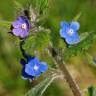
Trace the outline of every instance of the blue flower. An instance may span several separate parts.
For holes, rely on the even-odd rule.
[[[30,25],[28,18],[24,16],[19,16],[16,21],[15,20],[12,24],[12,29],[11,27],[12,34],[21,38],[24,38],[28,36],[29,35]]]
[[[40,62],[38,58],[37,57],[33,57],[29,56],[28,55],[27,60],[26,62],[24,59],[21,59],[21,63],[23,66],[22,73],[22,77],[25,79],[34,79],[36,77],[40,76],[42,72],[43,74],[46,70],[47,72],[48,67],[47,63],[43,62]]]
[[[70,24],[65,21],[64,21],[62,22],[61,23],[60,36],[65,39],[66,42],[71,45],[72,44],[76,44],[80,42],[80,38],[77,32],[78,29],[79,31],[80,26],[78,22],[74,21],[73,20]]]

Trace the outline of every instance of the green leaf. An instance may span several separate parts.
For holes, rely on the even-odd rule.
[[[38,33],[35,39],[35,43],[36,41],[35,45],[37,48],[36,49],[40,50],[45,48],[45,46],[46,48],[49,42],[49,36],[47,32],[41,32],[39,33]]]
[[[30,37],[26,39],[24,46],[24,50],[25,49],[29,51],[34,52],[34,50],[42,50],[47,47],[47,46],[49,42],[49,34],[46,32],[39,32],[35,34],[35,35]]]
[[[51,76],[47,77],[37,85],[28,92],[25,96],[42,96],[45,91],[48,87],[54,80],[55,79],[59,77],[57,76]]]
[[[3,21],[5,20],[0,20],[0,27],[4,27],[9,29],[12,23],[13,22]]]

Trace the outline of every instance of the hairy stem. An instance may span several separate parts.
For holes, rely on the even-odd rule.
[[[20,45],[20,50],[24,58],[27,58],[27,55],[24,49],[23,48],[24,40],[23,40],[19,42],[21,43],[20,44],[19,47]]]
[[[73,79],[66,66],[65,65],[65,64],[60,57],[60,55],[59,57],[57,53],[54,49],[54,47],[53,49],[51,44],[50,46],[49,44],[48,49],[51,55],[55,61],[58,65],[58,66],[64,75],[64,79],[66,80],[70,87],[74,95],[75,96],[82,96],[82,94],[78,86],[74,80]],[[54,53],[55,53],[55,54],[54,55]]]

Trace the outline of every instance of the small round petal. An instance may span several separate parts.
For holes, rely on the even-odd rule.
[[[67,31],[68,31],[70,27],[70,23],[69,25],[68,23],[64,21],[65,22],[61,22],[62,29],[61,27],[60,31],[60,35],[62,38],[66,38],[68,36]]]
[[[16,21],[12,23],[12,26],[15,28],[20,28],[20,27],[22,23],[18,21]]]
[[[78,22],[74,21],[72,21],[70,27],[75,31],[76,31],[80,28],[80,24]]]
[[[67,31],[64,27],[63,29],[60,29],[60,35],[62,38],[66,38],[67,36]]]
[[[25,71],[28,75],[36,77],[35,76],[37,77],[40,76],[41,72],[39,70],[35,70],[32,68],[27,68],[29,67],[25,68]]]
[[[43,72],[47,71],[48,70],[48,66],[46,62],[41,62],[40,65],[40,71]]]
[[[20,33],[22,33],[22,31],[19,27],[18,29],[13,29],[12,32],[15,36],[20,36]]]
[[[28,75],[35,76],[35,71],[34,70],[30,65],[26,64],[25,67],[25,71]]]
[[[30,67],[34,67],[36,65],[34,64],[39,64],[39,61],[37,57],[33,57],[28,63],[28,64]]]
[[[62,21],[60,24],[61,28],[68,27],[69,25],[66,21]]]
[[[77,32],[76,32],[71,36],[70,36],[65,39],[68,44],[73,45],[71,44],[76,44],[80,42],[80,38]]]
[[[26,22],[25,21],[25,17],[23,16],[19,16],[17,20],[18,21],[22,23]]]
[[[27,37],[29,33],[30,32],[28,32],[25,30],[20,29],[22,30],[22,33],[20,33],[20,37],[23,38]]]

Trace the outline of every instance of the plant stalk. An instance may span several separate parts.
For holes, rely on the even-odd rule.
[[[55,61],[58,65],[58,66],[64,75],[64,78],[70,87],[74,95],[75,96],[82,96],[82,94],[78,86],[74,80],[73,79],[66,66],[65,65],[65,64],[61,58],[60,59],[60,55],[59,57],[58,55],[54,48],[53,49],[51,44],[50,46],[49,44],[48,49],[51,55]]]

